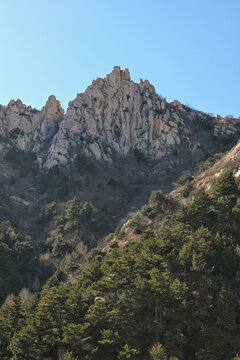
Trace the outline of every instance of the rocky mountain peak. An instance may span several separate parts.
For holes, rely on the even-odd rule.
[[[1,144],[3,152],[12,146],[23,150],[39,152],[49,140],[57,131],[59,123],[62,119],[64,115],[64,111],[55,96],[50,96],[42,110],[38,110],[23,104],[21,100],[11,100],[7,106],[0,106],[0,133],[2,136],[5,147]]]
[[[60,102],[58,101],[54,95],[50,95],[45,105],[40,112],[40,121],[43,125],[44,124],[48,123],[48,127],[51,127],[51,123],[52,123],[53,127],[56,122],[57,124],[63,119],[65,111],[64,110],[61,106]],[[50,129],[51,128],[47,129],[50,130]]]
[[[209,152],[213,151],[212,146],[214,137],[221,138],[237,131],[239,121],[235,120],[229,126],[223,127],[220,120],[202,112],[194,110],[182,104],[176,100],[170,104],[156,93],[154,86],[147,80],[140,79],[140,84],[131,81],[129,69],[121,70],[120,66],[115,66],[112,72],[105,77],[94,80],[84,93],[78,94],[74,100],[70,102],[66,113],[58,132],[54,138],[44,166],[50,167],[57,164],[68,164],[80,153],[110,162],[116,156],[128,156],[137,150],[151,160],[158,161],[167,157],[169,161],[178,162],[180,157],[176,158],[176,154],[184,154],[183,156],[195,160],[205,156]]]
[[[8,139],[8,146],[16,146],[24,150],[30,150],[36,153],[41,165],[49,168],[55,165],[68,165],[80,154],[111,162],[113,158],[131,156],[136,151],[151,161],[158,162],[160,168],[175,165],[185,161],[195,162],[214,152],[214,142],[236,134],[239,129],[240,120],[231,118],[227,119],[217,118],[193,109],[180,103],[176,100],[170,103],[157,94],[153,85],[147,80],[140,79],[140,83],[132,82],[128,69],[121,70],[120,66],[115,66],[112,72],[104,78],[96,78],[84,93],[79,93],[74,100],[70,101],[66,114],[55,96],[51,95],[41,111],[26,107],[20,100],[12,101],[5,107],[0,106],[0,133],[3,137]]]
[[[41,111],[46,113],[46,112],[53,115],[54,114],[61,114],[62,117],[64,114],[64,110],[61,106],[60,101],[58,101],[54,95],[50,95],[45,105],[42,109]]]
[[[130,81],[130,73],[128,69],[121,70],[120,66],[114,66],[113,71],[104,78],[104,80],[107,80],[110,84],[111,86],[115,86],[119,84],[120,81],[124,81],[125,80]]]

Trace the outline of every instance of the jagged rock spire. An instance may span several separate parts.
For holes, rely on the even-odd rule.
[[[239,131],[239,119],[230,119],[214,118],[200,111],[193,110],[175,101],[170,104],[156,93],[154,86],[147,80],[136,83],[131,80],[129,70],[115,66],[112,72],[105,77],[94,80],[84,93],[77,94],[76,98],[70,102],[65,115],[58,100],[51,95],[42,110],[38,111],[22,104],[20,100],[10,102],[6,107],[0,105],[0,134],[9,139],[9,143],[20,148],[35,151],[42,166],[51,167],[57,164],[65,165],[73,161],[77,154],[83,154],[108,161],[112,160],[116,156],[122,157],[133,153],[136,149],[151,160],[162,161],[165,167],[169,162],[176,163],[186,156],[191,157],[197,148],[201,148],[201,154],[211,153],[213,149],[213,139],[229,135]],[[199,158],[200,154],[194,154],[192,160]],[[13,131],[14,136],[10,137]]]

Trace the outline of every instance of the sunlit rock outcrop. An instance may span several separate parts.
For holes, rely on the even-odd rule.
[[[240,119],[214,117],[200,111],[195,110],[176,101],[169,103],[155,92],[155,88],[147,80],[136,83],[131,81],[128,69],[122,70],[116,65],[112,72],[105,77],[94,80],[84,93],[78,94],[74,100],[70,102],[65,115],[59,103],[54,96],[50,96],[45,106],[40,112],[22,104],[20,100],[12,101],[6,106],[0,106],[0,133],[3,137],[8,139],[8,146],[13,145],[24,150],[31,150],[37,154],[40,165],[49,168],[55,165],[66,165],[72,162],[78,154],[83,154],[111,162],[114,157],[124,157],[137,152],[150,160],[157,161],[165,160],[164,164],[172,165],[187,158],[194,162],[200,161],[210,153],[214,151],[215,142],[233,135],[239,131]]]

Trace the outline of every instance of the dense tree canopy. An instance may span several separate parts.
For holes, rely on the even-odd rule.
[[[201,191],[192,204],[180,206],[173,215],[167,216],[158,230],[154,232],[146,232],[139,236],[140,241],[130,242],[121,250],[116,246],[111,247],[108,253],[95,251],[89,264],[74,283],[62,284],[57,273],[47,281],[39,294],[34,296],[23,305],[19,297],[14,298],[13,302],[3,307],[0,312],[0,358],[4,360],[37,359],[47,358],[56,359],[62,354],[65,359],[107,360],[120,359],[144,359],[224,360],[234,358],[240,351],[240,305],[239,301],[240,281],[240,187],[231,173],[221,177],[210,196]],[[163,211],[161,206],[163,195],[154,193],[151,200],[155,207],[155,211]],[[70,212],[79,214],[79,206],[74,202],[69,205],[65,220]],[[82,222],[86,213],[94,211],[90,204],[80,208]]]
[[[28,281],[27,280],[31,279],[36,272],[37,262],[33,255],[33,250],[31,245],[28,240],[26,240],[23,234],[19,233],[13,225],[8,221],[2,221],[0,224],[0,305],[11,291],[12,292],[17,293]]]

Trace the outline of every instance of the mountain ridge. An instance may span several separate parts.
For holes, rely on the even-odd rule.
[[[77,94],[76,98],[69,102],[66,113],[59,102],[52,94],[41,110],[37,110],[25,105],[19,100],[11,100],[7,106],[0,106],[0,134],[2,138],[0,144],[2,152],[6,152],[11,147],[34,152],[41,167],[50,168],[56,165],[62,166],[71,164],[79,154],[110,162],[116,157],[126,157],[137,151],[150,160],[159,163],[159,168],[168,166],[175,166],[187,160],[193,164],[205,158],[215,152],[215,144],[237,135],[240,128],[240,119],[232,118],[213,117],[201,111],[194,110],[175,100],[169,103],[156,93],[154,86],[150,84],[148,80],[140,80],[139,84],[132,81],[128,69],[122,70],[116,65],[112,72],[104,78],[97,78],[83,93]]]

